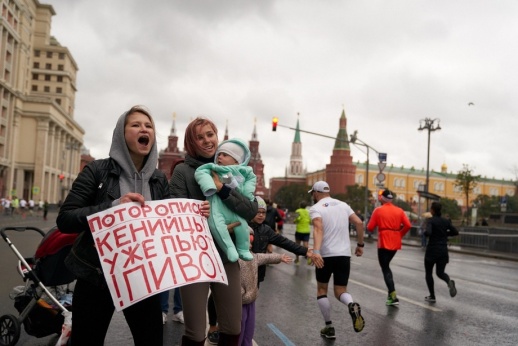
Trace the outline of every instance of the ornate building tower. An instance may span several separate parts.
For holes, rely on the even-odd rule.
[[[297,121],[294,140],[292,144],[292,149],[290,157],[290,164],[288,173],[288,177],[301,177],[305,176],[305,172],[303,168],[302,145],[300,137],[299,124],[299,118]]]
[[[345,193],[347,186],[351,186],[355,184],[355,179],[356,167],[352,162],[352,158],[350,154],[350,150],[347,132],[347,121],[345,113],[343,109],[339,122],[339,130],[335,141],[335,145],[333,149],[333,153],[330,159],[331,163],[326,165],[326,180],[330,186],[331,192],[332,194]]]
[[[176,133],[176,128],[175,123],[176,117],[176,113],[173,113],[173,122],[169,137],[168,138],[168,145],[166,149],[160,151],[159,155],[158,164],[158,169],[165,173],[168,180],[169,180],[172,174],[172,169],[178,161],[185,159],[185,152],[179,150],[178,145],[178,137]]]
[[[264,165],[261,159],[261,156],[259,152],[259,142],[257,136],[256,126],[256,122],[254,119],[254,126],[251,140],[249,142],[249,147],[251,154],[251,158],[249,162],[248,166],[252,167],[254,172],[257,177],[257,181],[255,194],[264,198],[267,198],[268,194],[268,190],[265,186],[264,181]],[[228,137],[227,133],[225,137]]]

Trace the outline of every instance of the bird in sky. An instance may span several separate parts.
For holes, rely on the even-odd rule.
[[[474,106],[474,103],[473,102],[469,102],[468,105],[469,106]]]

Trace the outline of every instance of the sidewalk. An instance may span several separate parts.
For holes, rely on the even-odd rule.
[[[0,216],[0,227],[11,227],[27,226],[36,227],[46,231],[53,227],[56,223],[57,211],[49,211],[47,216],[47,220],[45,221],[42,216],[36,216],[36,211],[33,216],[30,216],[28,212],[24,218],[20,215],[16,215],[10,216],[2,214]]]

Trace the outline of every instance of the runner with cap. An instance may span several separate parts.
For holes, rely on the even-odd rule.
[[[411,224],[403,210],[392,203],[394,196],[390,190],[386,189],[379,196],[379,200],[383,205],[374,210],[367,226],[367,229],[372,232],[377,226],[378,230],[378,259],[388,291],[388,295],[386,303],[387,306],[395,306],[399,304],[399,300],[397,297],[393,276],[390,267],[390,263],[397,251],[401,249],[403,236],[410,230]]]
[[[327,296],[329,280],[333,274],[334,280],[334,290],[335,296],[340,302],[348,307],[348,312],[352,318],[354,332],[362,332],[365,322],[361,314],[361,309],[359,304],[353,301],[351,294],[347,293],[347,286],[350,272],[351,246],[349,234],[349,222],[356,226],[358,241],[355,251],[355,256],[362,256],[363,250],[364,227],[361,220],[347,203],[330,197],[330,186],[324,181],[317,181],[309,192],[315,204],[310,209],[310,215],[314,229],[314,251],[315,257],[322,256],[324,265],[315,264],[316,268],[315,272],[317,283],[317,301],[325,322],[325,326],[320,332],[321,336],[330,339],[336,339],[335,330],[331,318],[331,305]]]

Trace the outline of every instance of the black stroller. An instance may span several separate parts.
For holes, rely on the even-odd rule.
[[[9,314],[0,316],[0,346],[11,346],[16,344],[20,336],[22,323],[27,334],[39,338],[54,334],[60,334],[65,318],[63,314],[71,311],[71,298],[69,303],[61,303],[50,291],[57,292],[57,288],[66,285],[68,292],[68,285],[75,280],[74,275],[64,266],[64,260],[78,234],[62,234],[55,226],[45,234],[41,229],[34,227],[4,227],[0,229],[0,234],[18,258],[18,272],[27,284],[17,287],[18,291],[11,294],[15,307],[19,313],[19,317]],[[6,235],[6,231],[15,231],[19,232],[34,231],[42,235],[43,239],[39,245],[34,257],[24,258]]]

